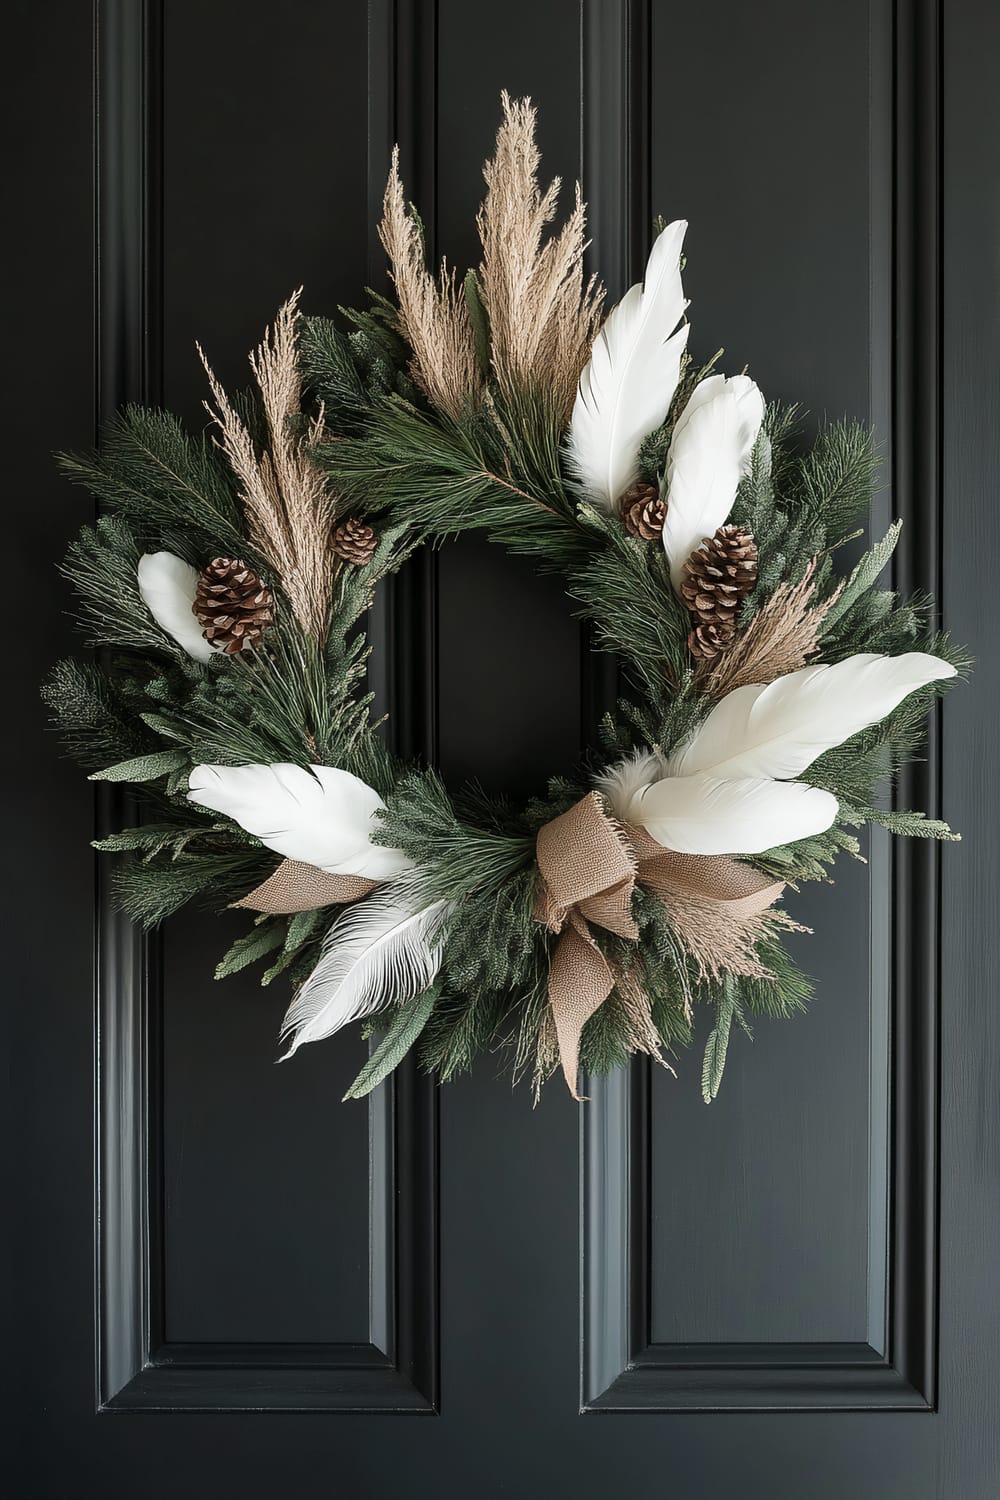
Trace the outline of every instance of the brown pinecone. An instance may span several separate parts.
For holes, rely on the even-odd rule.
[[[257,644],[265,627],[273,621],[273,597],[270,590],[253,570],[240,560],[218,556],[201,571],[193,609],[207,640],[226,654],[233,654]]]
[[[639,482],[629,488],[620,499],[620,510],[623,523],[630,535],[646,540],[653,540],[661,536],[666,512],[666,504],[660,497],[658,489],[654,485]]]
[[[349,517],[338,525],[333,532],[332,547],[335,554],[342,559],[360,567],[368,563],[376,550],[378,539],[372,527],[359,517]]]
[[[758,555],[751,532],[745,527],[726,525],[719,528],[712,538],[706,538],[685,562],[680,592],[691,616],[693,626],[688,639],[689,648],[695,657],[710,660],[729,648],[734,639],[738,605],[756,584]]]

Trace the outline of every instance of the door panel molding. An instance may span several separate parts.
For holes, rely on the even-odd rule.
[[[870,1229],[868,1343],[662,1344],[651,1339],[651,1128],[649,1059],[587,1084],[590,1102],[581,1113],[581,1412],[935,1409],[937,1356],[939,925],[939,856],[932,840],[897,840],[891,854],[879,847],[891,895],[887,905],[873,883],[873,947],[887,947],[887,974],[873,971],[873,1029],[888,1019],[888,1047],[875,1036],[871,1051],[873,1160],[888,1149],[888,1181],[874,1167]],[[895,564],[894,587],[939,592],[941,512],[940,205],[940,0],[917,0],[911,7],[871,0],[872,49],[873,401],[875,418],[891,430],[890,463],[895,512],[906,522]],[[639,275],[649,216],[650,0],[601,0],[584,29],[597,47],[583,73],[599,79],[604,117],[589,122],[595,181],[621,184],[616,204],[600,197],[593,231],[602,260],[628,280]],[[931,720],[926,760],[899,780],[900,806],[924,806],[935,817],[941,802],[938,713]]]
[[[369,1101],[370,1239],[369,1343],[170,1344],[164,1340],[161,1107],[162,1031],[160,952],[157,938],[142,935],[113,905],[107,861],[98,861],[95,1048],[96,1068],[95,1168],[97,1399],[99,1412],[224,1411],[435,1412],[438,1380],[437,1255],[437,1097],[433,1082],[408,1062]],[[160,234],[163,31],[162,0],[99,0],[97,10],[96,97],[98,416],[104,420],[127,401],[156,402],[160,396]],[[398,133],[417,143],[415,166],[425,202],[432,184],[435,95],[436,0],[398,6],[394,0],[370,0],[368,9],[369,99],[370,264],[377,263],[375,228],[391,143]],[[433,756],[433,571],[426,565],[382,598],[371,622],[376,661],[390,661],[372,688],[393,716],[396,749]],[[101,791],[97,810],[98,834],[127,822],[131,807],[112,791]]]

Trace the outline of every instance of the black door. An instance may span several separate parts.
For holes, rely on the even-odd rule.
[[[6,366],[5,516],[6,829],[10,1191],[5,1491],[13,1497],[519,1496],[984,1500],[998,1493],[1000,1189],[996,742],[1000,311],[1000,10],[983,0],[756,0],[503,0],[99,0],[95,9],[65,0],[13,0],[4,15],[7,184]],[[875,521],[905,517],[898,583],[937,591],[948,626],[979,658],[974,689],[951,697],[911,791],[965,833],[964,845],[890,850],[882,840],[795,914],[817,929],[801,955],[819,983],[810,1014],[733,1046],[722,1096],[705,1108],[692,1055],[675,1080],[642,1067],[595,1086],[583,1108],[553,1085],[536,1110],[485,1062],[441,1092],[406,1070],[367,1105],[337,1103],[362,1058],[356,1035],[312,1048],[289,1070],[271,1066],[283,997],[238,978],[212,984],[217,919],[182,918],[145,944],[116,916],[88,846],[96,817],[87,787],[43,728],[36,681],[69,646],[68,599],[52,568],[82,518],[81,499],[55,477],[49,450],[86,446],[99,416],[127,399],[161,401],[200,422],[199,337],[225,383],[238,382],[263,322],[301,281],[309,310],[329,312],[384,275],[373,232],[391,142],[398,138],[436,250],[465,265],[502,86],[538,101],[547,168],[584,181],[597,260],[616,293],[640,271],[654,214],[689,217],[687,287],[697,309],[697,354],[748,363],[767,394],[876,423],[886,461]],[[607,690],[557,586],[484,544],[462,542],[418,562],[377,609],[378,681],[400,746],[519,795],[577,756]]]

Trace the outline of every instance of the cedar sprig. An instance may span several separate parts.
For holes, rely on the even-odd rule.
[[[391,302],[371,291],[368,309],[341,309],[353,332],[342,331],[333,320],[313,315],[300,320],[299,356],[304,378],[317,401],[323,405],[326,415],[325,442],[363,430],[372,405],[395,393],[408,400],[419,400],[419,392],[405,372],[413,355],[398,330],[398,310]],[[322,466],[324,447],[322,443],[312,456]]]
[[[260,882],[274,861],[267,851],[218,847],[209,852],[182,851],[176,858],[167,853],[149,862],[132,856],[118,866],[112,878],[112,886],[117,902],[128,917],[148,930],[154,928],[192,901],[209,909],[220,910]]]
[[[129,675],[109,671],[107,667],[92,661],[80,661],[70,658],[58,663],[43,686],[42,696],[58,726],[65,749],[88,772],[154,752],[161,747],[157,737],[142,721],[139,714],[148,701]]]

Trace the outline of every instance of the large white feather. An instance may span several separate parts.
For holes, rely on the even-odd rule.
[[[282,1060],[292,1056],[299,1046],[328,1037],[348,1023],[375,1013],[390,1004],[403,1004],[418,997],[433,981],[440,963],[440,947],[433,939],[447,903],[439,901],[416,913],[401,894],[390,887],[374,892],[335,920],[326,939],[321,958],[296,995],[282,1022],[281,1042],[290,1042]]]
[[[926,653],[909,653],[896,657],[862,653],[831,665],[816,665],[779,678],[769,685],[742,687],[724,697],[679,753],[671,758],[666,769],[674,775],[687,776],[700,771],[726,779],[773,777],[783,779],[798,777],[819,755],[886,717],[910,693],[931,682],[955,676],[955,669],[945,661]]]
[[[764,399],[758,387],[749,377],[714,375],[698,383],[674,429],[666,465],[664,490],[667,506],[662,536],[673,584],[679,589],[685,561],[706,537],[710,537],[728,520],[741,478],[746,474],[764,415]]]
[[[162,551],[140,557],[137,569],[138,586],[141,597],[158,625],[194,659],[204,662],[210,660],[216,650],[205,638],[193,611],[199,576],[196,569],[172,553]]]
[[[385,880],[412,866],[401,850],[379,847],[371,842],[376,813],[385,805],[375,790],[353,774],[333,767],[315,766],[308,770],[292,764],[249,765],[240,767],[204,765],[193,768],[189,778],[189,801],[224,814],[278,853],[331,873],[358,875],[374,880]]]
[[[582,373],[570,425],[568,449],[570,463],[591,502],[609,512],[636,477],[639,447],[643,439],[663,423],[678,383],[681,358],[687,341],[688,325],[676,328],[687,304],[683,294],[680,272],[680,253],[687,222],[678,220],[659,233],[648,259],[643,283],[632,286],[606,320],[593,345],[590,359]]]
[[[802,784],[760,779],[723,780],[700,774],[681,777],[665,777],[650,784],[634,801],[630,821],[644,827],[658,843],[677,852],[697,855],[754,854],[827,830],[837,818],[838,801],[831,793]]]

